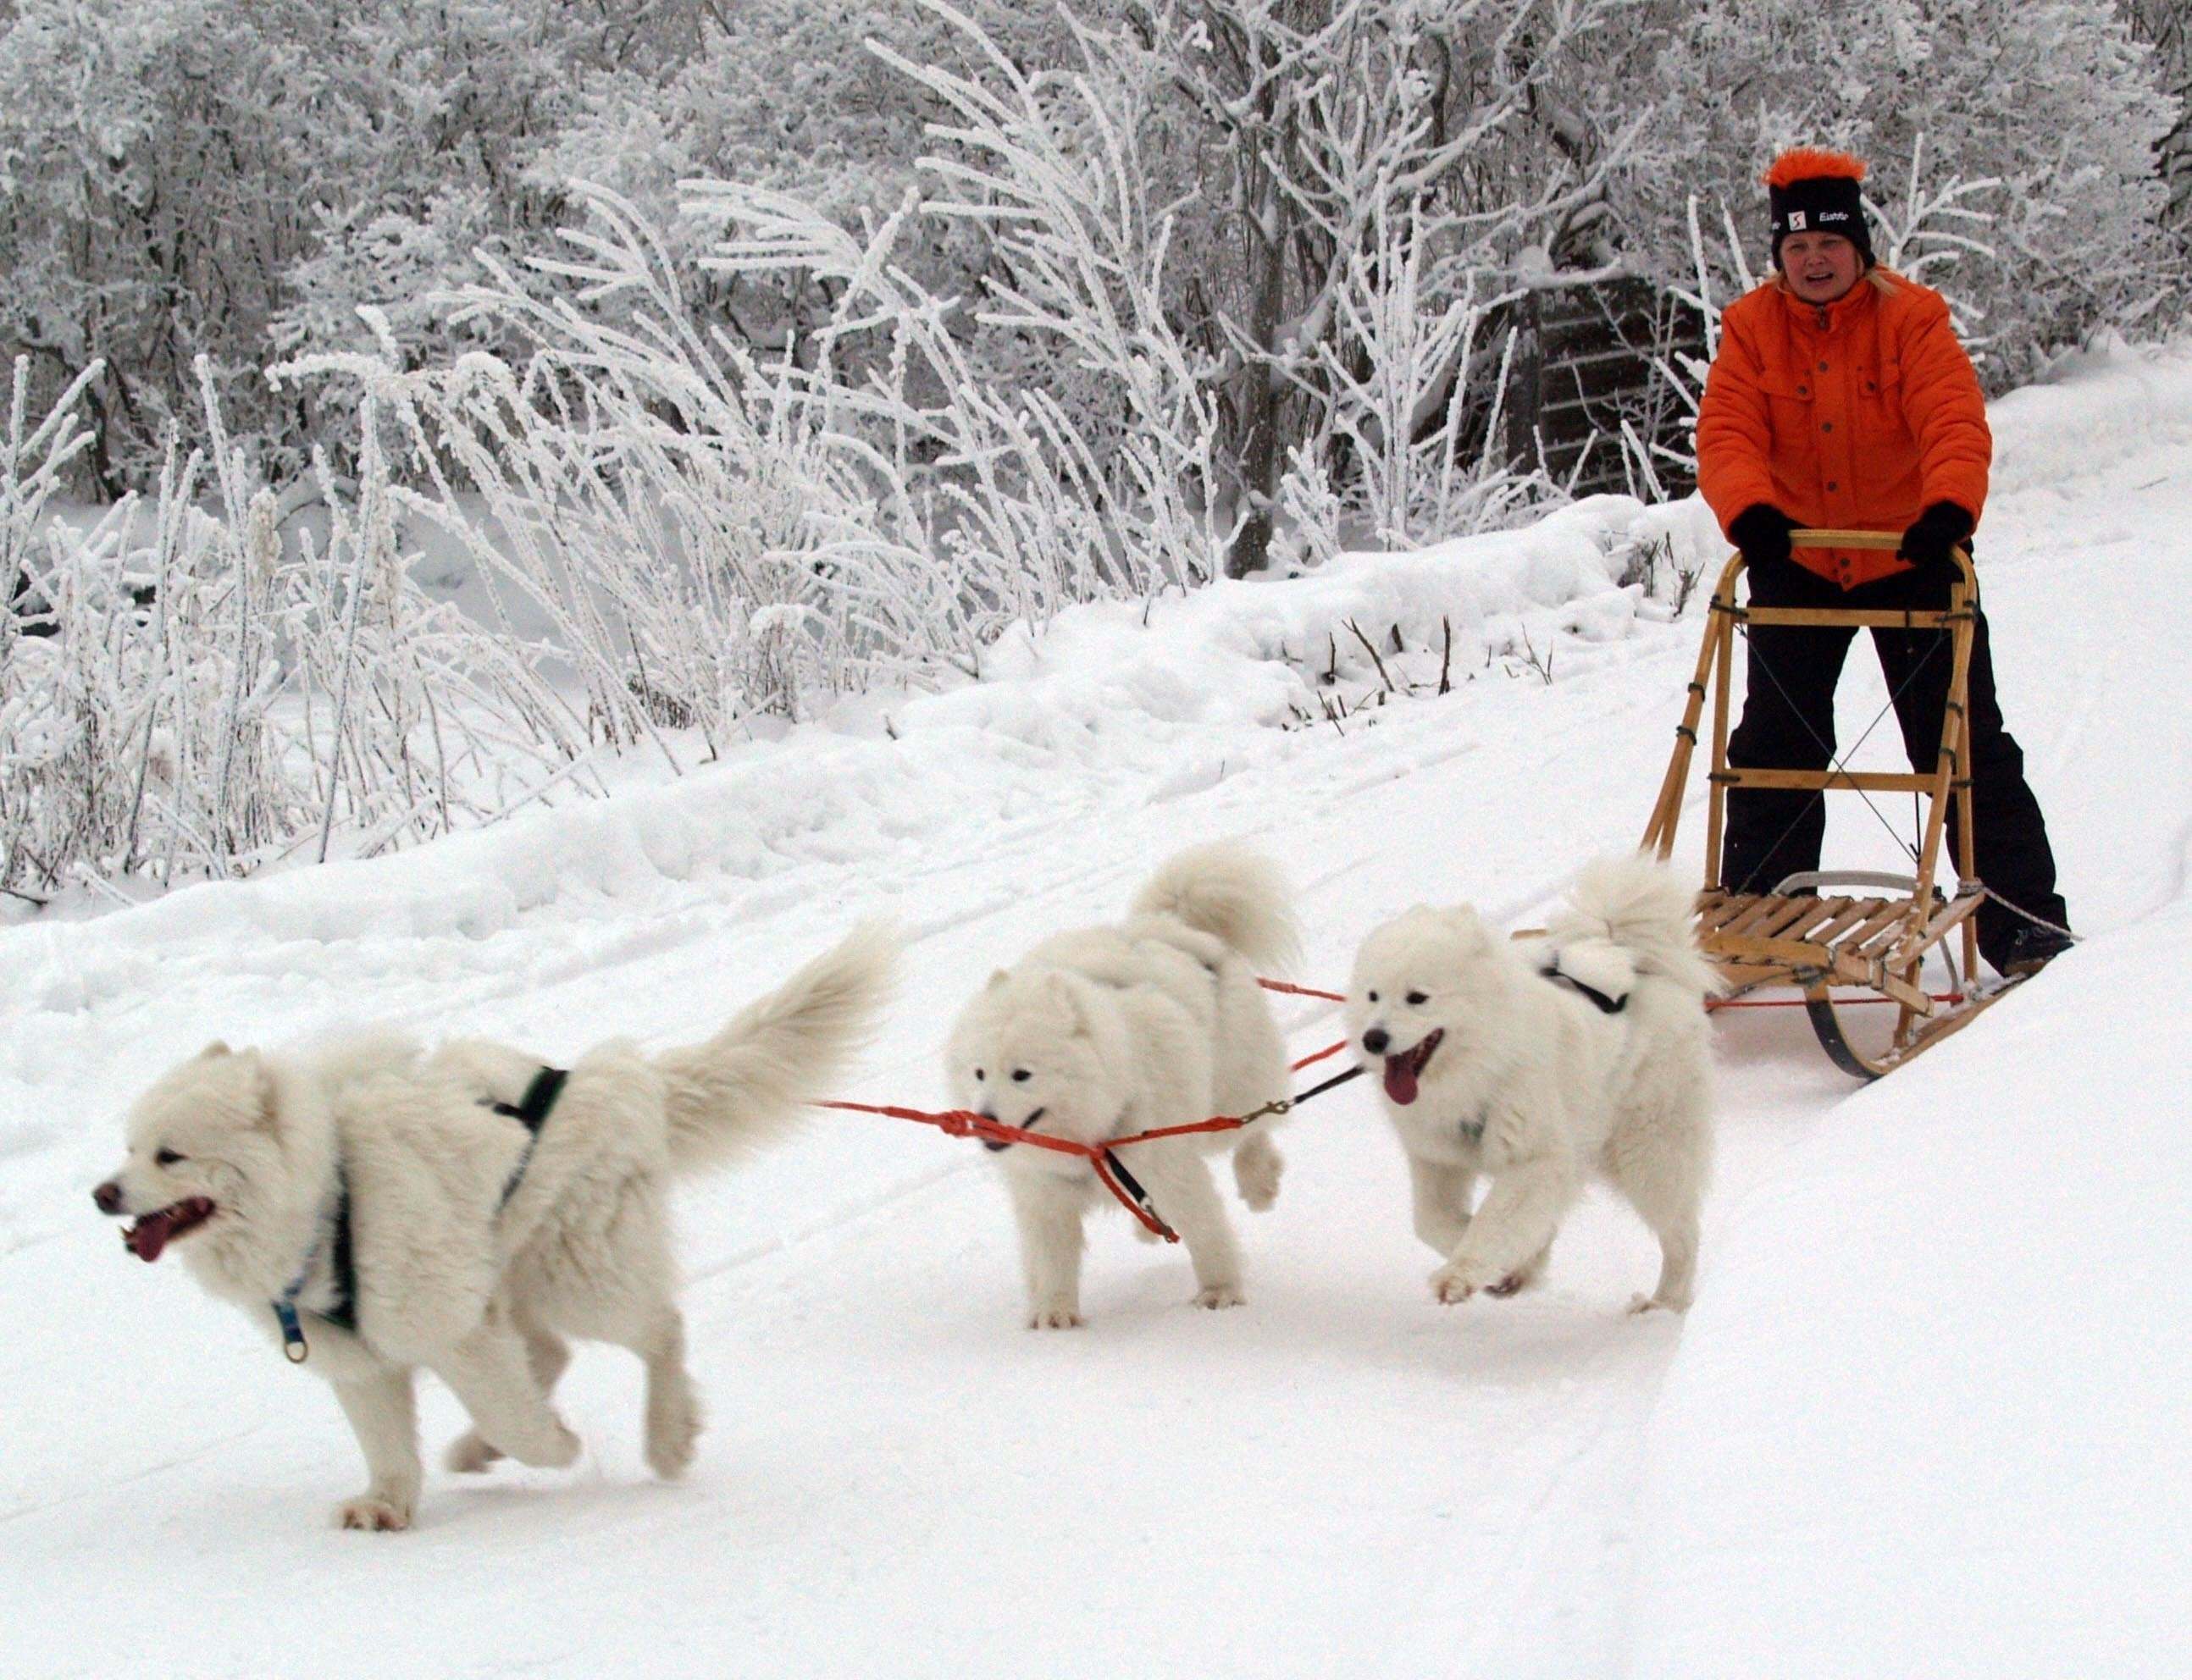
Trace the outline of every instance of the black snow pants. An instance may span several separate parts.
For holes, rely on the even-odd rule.
[[[2068,924],[2041,812],[2024,776],[2022,750],[2005,729],[1996,696],[1986,619],[1981,612],[1974,626],[1968,681],[1974,864],[1980,881],[2004,899],[2053,923]],[[1826,768],[1835,751],[1834,693],[1855,630],[1827,627],[1752,626],[1748,630],[1746,692],[1740,720],[1729,737],[1727,758],[1732,767]],[[1787,874],[1818,869],[1826,819],[1823,796],[1809,790],[1732,789],[1728,794],[1721,865],[1723,883],[1730,891],[1770,892]],[[1872,634],[1912,768],[1927,773],[1937,767],[1951,660],[1947,632],[1879,628]],[[1758,606],[1854,609],[1938,610],[1946,604],[1946,583],[1912,572],[1845,589],[1793,562],[1751,572],[1750,600]],[[2024,918],[1990,898],[1975,914],[1982,955],[1998,969]],[[1951,803],[1944,874],[1954,868],[1959,825]]]

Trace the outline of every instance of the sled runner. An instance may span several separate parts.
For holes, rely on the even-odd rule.
[[[1837,1065],[1861,1079],[1878,1078],[1961,1028],[2013,982],[1978,988],[1976,911],[1986,896],[1972,865],[1971,787],[1962,764],[1975,585],[1967,553],[1959,548],[1947,608],[1935,611],[1755,607],[1738,602],[1735,586],[1745,567],[1740,553],[1731,556],[1715,589],[1700,653],[1668,770],[1640,848],[1670,856],[1706,699],[1712,701],[1704,890],[1697,901],[1699,948],[1718,965],[1733,996],[1772,986],[1798,987],[1820,1044]],[[1938,760],[1932,772],[1858,772],[1835,761],[1824,770],[1730,767],[1727,759],[1732,654],[1738,631],[1751,624],[1944,630],[1952,663]],[[1732,893],[1722,887],[1720,859],[1727,792],[1730,787],[1872,792],[1912,792],[1923,802],[1922,837],[1913,848],[1914,875],[1820,871],[1787,878],[1771,893]],[[1894,533],[1802,529],[1791,534],[1796,547],[1893,550],[1900,541]],[[1944,893],[1936,881],[1951,799],[1956,801],[1956,890]],[[1961,981],[1944,993],[1928,992],[1922,978],[1927,958],[1938,949]],[[1861,1027],[1849,1010],[1853,1003],[1892,1005],[1893,1026]]]

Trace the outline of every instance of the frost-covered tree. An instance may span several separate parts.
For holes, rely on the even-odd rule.
[[[301,0],[17,0],[0,12],[0,356],[31,355],[43,394],[54,396],[96,360],[104,371],[90,392],[97,481],[110,496],[157,474],[166,428],[197,413],[194,362],[204,354],[238,437],[278,477],[302,472],[311,438],[332,417],[276,402],[260,370],[280,349],[365,341],[354,305],[377,302],[421,353],[448,350],[424,300],[437,288],[477,276],[471,254],[552,223],[559,206],[528,184],[526,164],[567,118],[576,83],[589,66],[614,64],[635,77],[657,77],[695,35],[671,26],[685,8],[648,8],[641,24],[585,0],[395,0],[368,8]]]
[[[2153,47],[2162,87],[2173,103],[2172,120],[2158,146],[2161,172],[2169,191],[2168,221],[2188,240],[2192,240],[2192,8],[2183,0],[2123,0],[2135,37]]]
[[[1436,7],[1394,0],[1159,0],[1131,12],[1176,92],[1178,110],[1169,119],[1192,214],[1183,218],[1183,313],[1221,363],[1229,459],[1244,515],[1228,567],[1236,573],[1263,565],[1276,526],[1287,458],[1299,447],[1332,468],[1346,448],[1335,393],[1368,373],[1359,322],[1376,314],[1376,299],[1350,295],[1350,286],[1402,284],[1381,249],[1387,229],[1405,225],[1427,254],[1405,283],[1435,316],[1464,292],[1495,294],[1521,271],[1543,268],[1550,248],[1589,248],[1608,179],[1644,120],[1639,111],[1585,122],[1567,88],[1586,62],[1583,44],[1622,24],[1633,0],[1461,0]],[[1464,368],[1458,337],[1453,357],[1422,367],[1416,419],[1438,415]]]
[[[1798,140],[1841,145],[1869,157],[1875,172],[1868,187],[1883,202],[1907,194],[1913,158],[1933,182],[1992,183],[1958,202],[1989,216],[1981,253],[1927,276],[1949,292],[1978,338],[1996,384],[2023,376],[2046,350],[2103,325],[2138,320],[2173,280],[2156,234],[2163,200],[2155,150],[2173,120],[2155,60],[2112,0],[1858,0],[1828,7],[1809,0],[1653,0],[1631,44],[1608,68],[1667,111],[1624,179],[1627,246],[1641,265],[1671,278],[1688,266],[1687,200],[1730,207],[1761,260],[1766,241],[1760,173],[1775,150]]]

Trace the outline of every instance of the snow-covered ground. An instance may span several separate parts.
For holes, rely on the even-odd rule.
[[[1358,1085],[1289,1122],[1287,1187],[1273,1214],[1242,1220],[1251,1304],[1218,1316],[1191,1312],[1184,1259],[1097,1226],[1080,1333],[1023,1331],[1009,1220],[980,1150],[901,1122],[835,1113],[767,1164],[682,1195],[694,1361],[713,1418],[689,1481],[655,1485],[638,1462],[636,1368],[609,1350],[582,1350],[561,1400],[590,1449],[575,1472],[431,1478],[414,1534],[370,1537],[323,1526],[361,1472],[329,1392],[172,1269],[129,1261],[84,1193],[116,1160],[118,1110],[153,1072],[208,1039],[275,1040],[365,1017],[512,1037],[556,1059],[606,1034],[690,1038],[865,914],[894,914],[910,930],[909,982],[853,1097],[939,1103],[938,1043],[962,994],[1042,932],[1114,914],[1148,865],[1182,842],[1241,835],[1287,863],[1311,937],[1301,979],[1336,984],[1363,930],[1410,902],[1461,898],[1524,921],[1586,856],[1635,840],[1658,781],[1698,627],[1638,612],[1593,569],[1594,534],[1635,524],[1634,509],[1601,504],[1539,531],[1139,608],[1082,611],[954,693],[856,707],[690,778],[378,860],[185,892],[112,916],[0,932],[0,1674],[1035,1675],[2166,1675],[2192,1647],[2192,1213],[2183,1022],[2192,1005],[2192,760],[2183,650],[2192,637],[2192,355],[2117,353],[1995,406],[2001,459],[1980,555],[2001,684],[2088,943],[1904,1073],[1858,1090],[1785,1011],[1721,1016],[1726,1119],[1698,1305],[1685,1320],[1621,1315],[1655,1261],[1641,1228],[1602,1197],[1568,1222],[1545,1289],[1510,1302],[1432,1303],[1396,1148]],[[1425,680],[1453,624],[1455,690],[1300,724],[1332,657],[1351,706],[1379,686],[1349,618]],[[1861,808],[1836,816],[1832,857],[1883,863],[1894,843]],[[1554,651],[1550,684],[1495,651],[1517,626]],[[1861,656],[1844,691],[1852,737],[1884,698]],[[1285,1015],[1304,1051],[1335,1036],[1328,1006],[1299,1001]],[[1698,551],[1694,507],[1647,520]],[[428,1389],[432,1442],[459,1427],[454,1403]]]

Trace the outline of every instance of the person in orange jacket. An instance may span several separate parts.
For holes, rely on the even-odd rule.
[[[1937,608],[1945,604],[1955,548],[1969,543],[1984,510],[1992,448],[1982,390],[1939,293],[1876,265],[1859,191],[1865,165],[1847,154],[1799,147],[1781,154],[1768,173],[1774,275],[1726,310],[1696,428],[1699,488],[1747,563],[1751,601],[1757,605],[1852,608]],[[2033,971],[2072,943],[2043,818],[1996,701],[1988,626],[1978,615],[1968,672],[1974,867],[1991,896],[1975,914],[1981,954],[2006,975]],[[1744,712],[1728,742],[1728,762],[1738,767],[1825,768],[1835,755],[1834,695],[1852,629],[1752,626]],[[1770,892],[1787,875],[1818,868],[1824,802],[1812,791],[1735,788],[1728,793],[1721,880],[1728,891]],[[1945,635],[1881,629],[1872,632],[1912,766],[1930,772],[1937,763],[1950,661]],[[1896,552],[1792,550],[1790,532],[1803,527],[1900,530]]]

